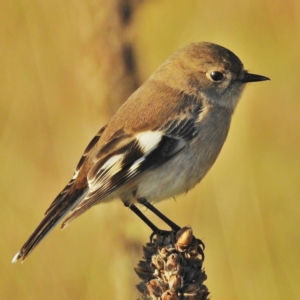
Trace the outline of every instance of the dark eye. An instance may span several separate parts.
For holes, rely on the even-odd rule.
[[[209,72],[211,73],[209,74],[212,80],[216,82],[218,82],[222,80],[224,76],[221,72],[217,71],[211,71],[213,72]]]

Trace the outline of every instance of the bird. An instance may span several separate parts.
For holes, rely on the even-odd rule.
[[[13,258],[12,262],[23,261],[50,231],[64,218],[61,227],[65,227],[72,221],[95,205],[119,199],[138,216],[155,232],[160,231],[140,210],[136,205],[141,204],[156,214],[174,230],[181,228],[153,206],[158,202],[186,193],[202,180],[216,160],[227,137],[233,113],[247,83],[269,80],[268,77],[250,73],[245,69],[240,59],[231,51],[217,44],[206,42],[197,42],[184,46],[171,55],[123,104],[112,117],[107,125],[103,126],[87,146],[78,164],[70,181],[49,206],[42,220],[23,246]]]

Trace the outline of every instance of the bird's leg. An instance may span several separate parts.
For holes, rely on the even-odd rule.
[[[151,222],[134,204],[131,204],[124,202],[124,205],[127,207],[139,217],[146,225],[150,227],[150,229],[154,232],[158,232],[161,230]]]
[[[162,235],[167,235],[171,232],[168,231],[165,231],[160,229],[151,222],[134,204],[131,204],[124,202],[124,205],[127,207],[139,217],[153,232],[150,237],[150,239],[151,241],[154,235],[159,235],[164,236]]]
[[[168,218],[157,209],[144,198],[139,198],[138,197],[137,202],[141,204],[147,208],[163,221],[169,226],[170,226],[172,230],[176,232],[181,229],[180,228],[180,227]]]

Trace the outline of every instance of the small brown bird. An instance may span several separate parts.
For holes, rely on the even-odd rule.
[[[134,204],[141,203],[160,217],[173,229],[178,229],[177,225],[163,215],[150,204],[184,193],[201,181],[215,161],[227,137],[232,115],[247,82],[265,81],[270,78],[249,73],[244,68],[242,63],[236,55],[227,49],[215,44],[205,42],[190,44],[180,49],[167,59],[157,71],[138,89],[134,92],[111,119],[109,123],[101,129],[88,145],[76,168],[73,176],[68,184],[56,198],[46,212],[44,218],[12,261],[24,260],[35,247],[56,224],[69,213],[62,224],[62,228],[93,206],[105,202],[118,198],[144,221],[156,233],[159,229],[147,219]]]

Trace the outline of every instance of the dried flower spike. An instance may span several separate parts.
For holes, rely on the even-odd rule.
[[[191,227],[186,226],[175,232],[165,232],[161,235],[155,235],[150,242],[143,247],[144,259],[138,263],[138,266],[134,269],[142,281],[137,286],[142,295],[141,300],[207,300],[209,293],[207,288],[203,283],[207,277],[203,269],[204,253],[203,255],[204,244],[193,236],[193,232]]]

